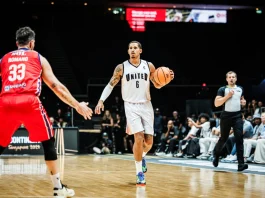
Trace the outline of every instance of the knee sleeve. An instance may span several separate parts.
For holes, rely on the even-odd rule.
[[[6,147],[4,147],[0,146],[0,155],[3,153]]]
[[[42,142],[42,143],[44,151],[44,155],[45,161],[50,161],[57,160],[57,156],[55,148],[55,138],[53,137],[50,139]]]

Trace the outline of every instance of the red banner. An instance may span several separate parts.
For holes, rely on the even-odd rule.
[[[166,11],[166,9],[162,9],[144,8],[127,8],[126,11],[126,19],[129,23],[131,28],[135,31],[145,31],[145,21],[165,21]]]

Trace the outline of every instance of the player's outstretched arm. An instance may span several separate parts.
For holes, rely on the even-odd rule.
[[[46,58],[40,56],[41,61],[43,70],[42,74],[42,78],[47,85],[63,102],[76,109],[77,112],[85,118],[83,119],[91,119],[91,118],[93,111],[88,107],[88,103],[86,102],[80,102],[80,103],[74,98],[66,87],[58,80],[54,74],[50,65]]]
[[[98,102],[97,106],[95,108],[95,112],[96,114],[100,114],[102,109],[103,112],[104,110],[104,101],[108,98],[112,91],[114,87],[120,80],[123,74],[123,66],[124,65],[120,64],[118,65],[117,65],[114,71],[113,75],[111,79],[104,89]]]

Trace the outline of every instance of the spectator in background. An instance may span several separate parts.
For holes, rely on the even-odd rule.
[[[248,105],[247,109],[248,115],[249,115],[253,116],[255,111],[257,107],[257,102],[254,98],[252,101],[248,103]]]
[[[102,132],[107,132],[109,138],[112,140],[112,131],[113,123],[114,123],[113,119],[109,110],[105,110],[102,120],[101,125],[101,132],[104,133]]]
[[[178,139],[181,140],[186,137],[188,131],[187,130],[185,126],[183,125],[182,124],[180,128],[176,128],[178,129],[179,136],[178,134]]]
[[[256,147],[254,154],[254,162],[257,163],[263,163],[264,165],[265,161],[265,151],[264,153],[265,149],[265,125],[263,125],[263,131],[262,129],[261,134],[259,134]],[[263,113],[262,117],[265,116]]]
[[[57,127],[63,128],[69,126],[66,124],[68,123],[64,121],[63,118],[59,118],[59,120],[57,124]]]
[[[159,108],[157,108],[155,109],[154,120],[154,131],[155,141],[156,143],[160,143],[161,139],[161,137],[163,130],[162,132],[163,128],[163,118],[160,114],[160,112]]]
[[[59,122],[60,117],[61,118],[64,119],[64,116],[61,109],[59,108],[57,111],[57,113],[55,117],[55,121],[58,122]]]
[[[166,155],[168,157],[173,157],[173,153],[175,152],[176,143],[177,145],[179,131],[176,126],[175,127],[172,120],[170,120],[168,121],[167,130],[165,134],[165,136],[162,140],[161,138],[161,146],[159,150],[160,151],[155,154],[158,156],[162,156]],[[168,145],[169,143],[169,147],[168,149],[169,153],[167,155],[165,152],[167,143]]]
[[[115,114],[119,114],[121,116],[125,115],[124,114],[124,105],[122,100],[119,100],[121,99],[117,96],[115,96],[115,100],[113,104],[112,103],[111,112],[115,118]]]
[[[116,119],[114,121],[113,132],[114,132],[116,148],[116,152],[119,154],[122,154],[124,152],[124,148],[123,139],[125,136],[126,135],[125,130],[125,126],[123,120],[121,118],[120,114],[116,114]]]
[[[57,128],[58,127],[57,123],[56,123],[54,118],[52,117],[50,117],[50,121],[53,128]]]
[[[208,141],[204,138],[209,138],[211,134],[211,122],[208,120],[210,120],[209,115],[205,113],[201,113],[198,118],[199,122],[195,122],[190,118],[187,119],[192,122],[193,122],[193,125],[200,130],[200,139],[196,138],[193,138],[190,142],[187,149],[187,153],[189,156],[196,157],[201,154],[200,149],[199,141],[201,141],[203,145],[204,144],[204,140]],[[214,124],[215,126],[215,121]]]
[[[262,108],[265,108],[263,106],[263,102],[262,101],[258,101],[258,104],[254,112],[254,115],[261,115],[262,111]]]
[[[196,115],[197,114],[192,114],[190,118],[195,122],[197,122],[197,118],[198,119]]]
[[[197,132],[198,134],[199,129],[195,127],[196,126],[192,123],[194,123],[194,119],[193,121],[189,120],[188,121],[188,126],[190,129],[187,136],[182,140],[179,141],[178,152],[176,156],[178,157],[182,157],[185,154],[186,150],[185,150],[188,145],[191,139],[196,138]]]
[[[180,117],[177,111],[173,111],[172,116],[172,118],[170,118],[173,122],[174,126],[175,126],[180,129],[182,126],[183,125]]]
[[[220,136],[220,125],[217,127],[215,127],[215,126],[211,128],[211,132],[210,137],[202,138],[201,137],[199,141],[200,147],[200,151],[201,155],[196,158],[199,159],[208,159],[213,153],[213,151],[218,140]],[[215,122],[214,123],[215,125]]]
[[[71,108],[72,107],[68,106],[64,117],[65,117],[64,121],[67,123],[67,126],[71,126]]]
[[[186,135],[186,128],[183,123],[183,121],[179,115],[178,111],[173,111],[172,114],[172,118],[170,118],[173,122],[174,126],[176,126],[179,131],[179,138],[181,137],[182,140]]]
[[[253,121],[253,117],[251,115],[247,115],[245,116],[246,120],[251,121],[249,122]]]
[[[163,115],[162,118],[163,118],[162,123],[163,123],[163,127],[162,131],[166,131],[167,129],[168,120],[167,116]]]
[[[260,115],[255,115],[254,114],[253,119],[255,126],[253,130],[253,134],[252,138],[246,139],[244,139],[244,154],[245,162],[250,156],[251,152],[253,148],[256,148],[257,142],[257,141],[262,133],[264,127],[265,121],[265,113],[263,113],[261,118]],[[252,157],[254,158],[254,154]],[[254,159],[250,160],[253,161],[253,160]]]
[[[199,123],[194,122],[191,118],[188,118],[189,121],[193,122],[193,124],[196,128],[201,129],[200,133],[200,137],[204,138],[209,137],[210,137],[211,131],[211,124],[209,120],[210,120],[209,115],[205,113],[201,113],[198,118],[199,122]]]
[[[265,149],[265,113],[264,111],[261,115],[261,123],[258,127],[258,123],[255,127],[257,126],[258,128],[257,131],[259,132],[255,132],[256,131],[254,127],[254,137],[253,135],[252,140],[250,140],[247,142],[245,143],[247,144],[246,149],[246,155],[251,152],[248,150],[254,147],[255,149],[254,154],[247,158],[247,162],[264,163],[265,163],[265,157],[264,153]],[[258,119],[255,119],[255,123],[257,120]],[[252,117],[256,117],[255,115]],[[256,141],[255,139],[256,137]]]
[[[112,142],[109,138],[107,133],[105,131],[102,135],[102,139],[100,143],[100,148],[97,147],[93,147],[94,152],[96,152],[98,154],[110,154],[111,152],[112,146]]]
[[[213,118],[215,119],[216,125],[215,127],[217,127],[215,128],[219,127],[220,123],[220,119],[218,114],[217,113],[213,113]]]

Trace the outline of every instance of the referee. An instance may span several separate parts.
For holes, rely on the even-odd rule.
[[[214,152],[213,167],[217,167],[219,162],[219,158],[229,136],[229,133],[232,126],[236,142],[236,146],[238,163],[238,171],[242,171],[248,168],[248,164],[244,164],[243,150],[243,124],[241,108],[246,105],[246,101],[243,95],[243,88],[236,85],[237,78],[237,74],[233,71],[229,71],[226,75],[226,80],[228,85],[219,88],[217,95],[213,104],[217,107],[224,105],[223,111],[220,117],[220,126],[221,136],[218,142],[215,147]]]

